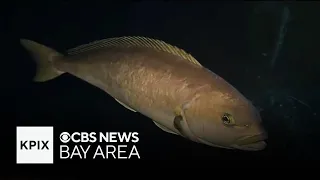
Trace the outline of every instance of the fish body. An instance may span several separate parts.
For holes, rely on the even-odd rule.
[[[167,132],[182,136],[195,142],[206,144],[212,146],[231,149],[250,150],[263,150],[267,144],[263,141],[267,138],[266,132],[262,126],[260,117],[256,109],[244,96],[225,80],[200,64],[197,60],[183,50],[159,40],[142,37],[121,37],[105,39],[67,50],[67,55],[63,55],[48,47],[22,38],[21,43],[33,56],[38,65],[35,81],[46,81],[54,78],[63,73],[69,73],[99,88],[107,93],[126,108],[134,112],[138,112],[150,118],[158,127]]]

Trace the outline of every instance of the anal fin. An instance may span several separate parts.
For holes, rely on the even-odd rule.
[[[167,128],[161,125],[154,121],[152,122],[156,123],[154,124],[164,131],[168,133],[169,133],[177,135],[177,133],[176,133],[171,130],[170,130]]]
[[[119,99],[114,98],[116,101],[126,108],[134,112],[138,112],[127,105],[118,100]]]

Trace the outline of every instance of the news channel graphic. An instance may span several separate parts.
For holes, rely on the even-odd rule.
[[[90,159],[94,160],[97,159],[139,159],[141,158],[136,144],[139,142],[139,136],[138,132],[75,132],[71,133],[67,132],[62,132],[59,137],[61,143],[59,149],[59,159]]]
[[[35,127],[27,126],[18,126],[16,129],[16,164],[54,164],[54,158],[59,159],[59,162],[63,162],[63,160],[82,160],[87,159],[91,160],[126,159],[140,159],[141,157],[137,145],[139,141],[139,132],[70,132],[54,133],[54,128],[51,126],[47,127],[39,126]],[[54,142],[55,134],[58,136],[59,141]],[[58,150],[60,152],[54,152],[54,149]],[[58,148],[54,147],[58,145]]]
[[[54,136],[54,132],[53,127],[16,127],[16,163],[19,164],[53,164],[54,162],[53,142]]]

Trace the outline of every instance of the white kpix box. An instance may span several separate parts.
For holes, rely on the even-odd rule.
[[[53,127],[47,126],[42,127],[42,126],[33,127],[29,126],[21,126],[16,128],[16,163],[19,164],[53,164],[54,155],[53,154],[53,141],[54,137],[53,133]]]

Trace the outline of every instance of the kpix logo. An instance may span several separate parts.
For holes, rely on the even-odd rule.
[[[53,127],[17,127],[17,140],[16,144],[17,148],[17,164],[53,164]]]
[[[47,141],[32,141],[26,140],[24,141],[20,141],[21,143],[21,147],[20,145],[21,150],[25,149],[26,150],[30,150],[34,149],[41,150],[46,149],[44,150],[49,150],[48,143],[49,143],[48,139]]]

